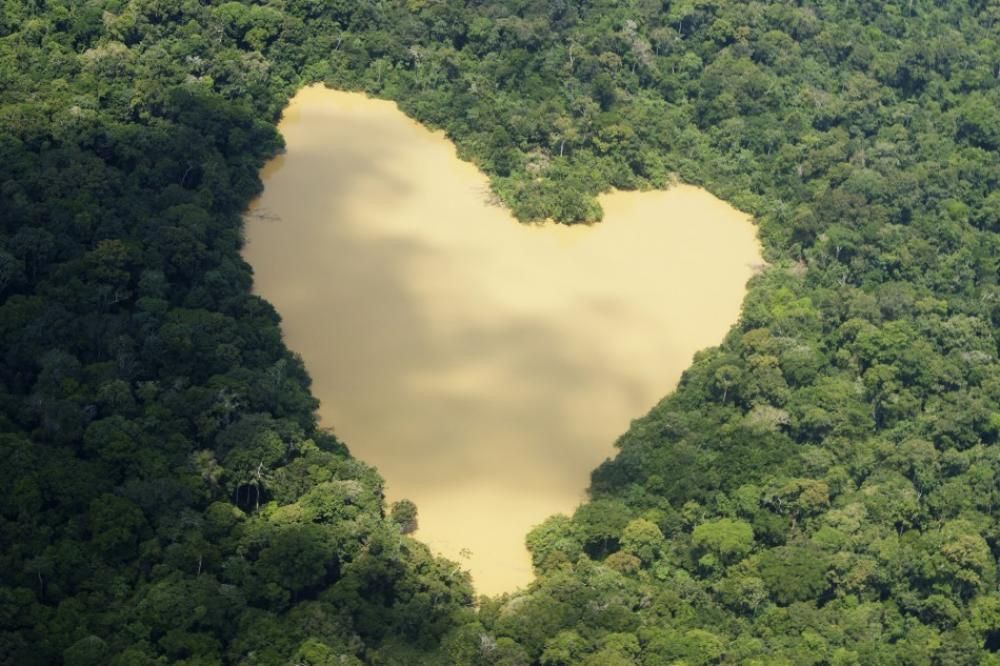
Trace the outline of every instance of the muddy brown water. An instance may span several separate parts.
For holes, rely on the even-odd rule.
[[[419,505],[417,538],[471,571],[478,592],[494,594],[525,586],[533,577],[524,539],[530,528],[554,513],[571,513],[583,499],[591,470],[613,453],[613,441],[673,387],[697,350],[719,343],[738,315],[747,280],[761,260],[754,227],[744,214],[699,188],[681,185],[662,191],[602,195],[604,222],[593,226],[527,225],[517,223],[506,210],[489,204],[488,179],[472,165],[458,159],[452,142],[405,116],[393,103],[314,86],[299,91],[279,125],[288,149],[261,173],[266,188],[247,213],[244,255],[255,271],[255,291],[277,307],[287,345],[303,357],[321,405],[321,421],[349,445],[354,455],[378,468],[386,480],[389,499],[409,498]]]

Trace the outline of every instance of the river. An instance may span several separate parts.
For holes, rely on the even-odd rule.
[[[603,194],[604,222],[593,226],[519,225],[506,210],[489,204],[488,179],[472,165],[458,159],[452,142],[405,116],[393,103],[315,86],[299,91],[279,125],[287,151],[270,162],[262,173],[265,189],[247,214],[245,257],[255,271],[255,291],[277,307],[288,346],[302,355],[321,403],[320,416],[360,459],[375,465],[386,479],[388,499],[409,498],[419,506],[417,538],[471,571],[478,592],[494,594],[524,586],[533,578],[524,539],[529,529],[554,513],[571,513],[583,498],[590,471],[612,453],[615,438],[673,388],[696,350],[719,343],[738,316],[747,281],[761,261],[754,228],[747,216],[701,189],[680,184],[665,191]]]

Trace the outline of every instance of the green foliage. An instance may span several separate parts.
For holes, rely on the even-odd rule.
[[[754,535],[751,525],[743,521],[723,518],[701,524],[694,528],[692,535],[692,542],[695,547],[709,554],[716,556],[725,563],[733,563],[743,558],[751,551],[754,541]]]
[[[404,499],[393,503],[391,507],[390,520],[397,524],[402,534],[408,534],[416,531],[418,525],[417,518],[417,507],[412,501]]]
[[[576,561],[582,554],[582,535],[579,526],[570,519],[561,515],[554,515],[533,529],[526,537],[526,545],[532,556],[532,562],[536,570],[542,571],[563,564],[568,564]]]
[[[0,662],[23,664],[287,663],[618,664],[989,664],[1000,647],[997,596],[1000,365],[997,360],[1000,130],[996,7],[987,2],[787,3],[633,2],[140,2],[0,2],[0,451],[9,469],[0,479]],[[291,92],[311,80],[391,98],[416,119],[446,130],[462,154],[488,172],[497,195],[521,220],[600,221],[595,195],[611,188],[656,188],[678,178],[706,187],[756,216],[768,267],[752,280],[739,323],[719,348],[698,354],[678,388],[620,438],[618,455],[593,473],[590,500],[571,517],[549,518],[526,538],[539,578],[526,592],[472,609],[468,578],[403,535],[416,525],[416,507],[400,501],[385,515],[381,479],[316,424],[306,369],[282,344],[275,310],[250,293],[251,273],[240,257],[240,214],[259,188],[258,169],[282,145],[273,125]]]
[[[654,523],[643,518],[639,518],[628,523],[622,533],[621,544],[623,551],[638,557],[644,564],[649,564],[656,560],[660,555],[665,543],[664,537],[659,527]]]
[[[786,605],[798,601],[806,601],[820,598],[829,587],[827,574],[830,562],[826,554],[816,549],[797,546],[782,546],[763,552],[759,557],[758,570],[772,597],[779,604]]]

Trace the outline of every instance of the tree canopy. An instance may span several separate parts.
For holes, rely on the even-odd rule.
[[[451,0],[0,0],[0,451],[8,465],[0,483],[0,662],[22,664],[819,664],[1000,664],[1000,597],[997,592],[1000,366],[998,362],[1000,185],[1000,7],[994,2],[795,3],[717,0],[510,0],[482,4]],[[385,508],[381,478],[317,425],[306,369],[282,344],[277,312],[250,292],[252,273],[241,257],[241,213],[260,187],[259,168],[282,147],[274,123],[294,89],[316,81],[395,100],[416,119],[448,132],[461,154],[489,174],[496,195],[521,220],[595,221],[602,215],[594,195],[607,190],[661,187],[677,179],[701,185],[755,216],[769,267],[752,281],[739,321],[721,345],[698,354],[675,392],[634,423],[591,479],[590,499],[571,517],[550,518],[526,537],[539,578],[523,593],[475,602],[468,577],[408,536],[418,517],[412,503]]]

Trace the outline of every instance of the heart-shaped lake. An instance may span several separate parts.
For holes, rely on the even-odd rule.
[[[303,356],[321,403],[321,416],[363,461],[376,465],[387,481],[389,499],[410,498],[419,505],[419,539],[471,570],[478,592],[493,594],[526,585],[533,574],[523,540],[530,528],[555,512],[571,513],[583,498],[591,470],[612,453],[615,438],[673,388],[696,350],[718,343],[737,318],[747,280],[761,260],[753,226],[747,216],[700,189],[679,185],[667,191],[602,195],[604,222],[594,226],[522,225],[504,209],[489,205],[488,180],[473,165],[459,160],[451,142],[408,118],[392,103],[314,86],[297,93],[279,126],[288,150],[264,168],[265,189],[247,217],[245,256],[255,270],[255,291],[277,306],[288,346]]]

